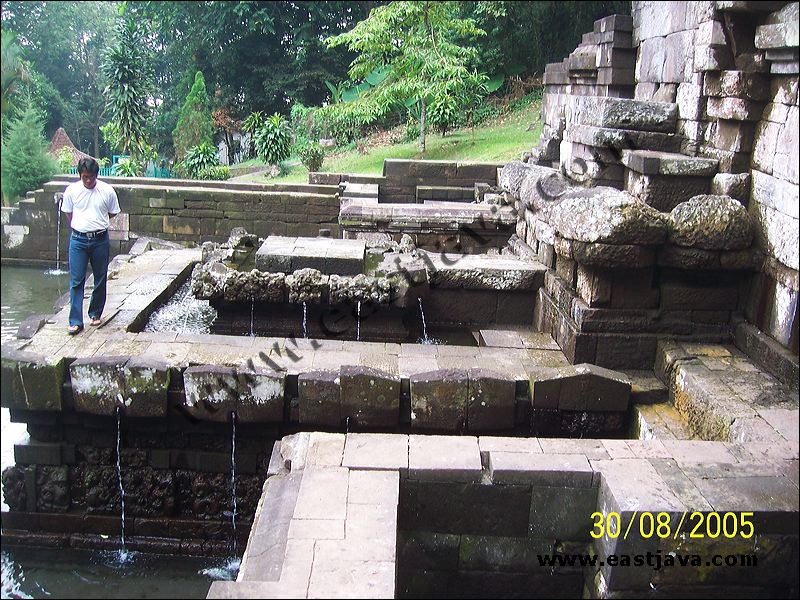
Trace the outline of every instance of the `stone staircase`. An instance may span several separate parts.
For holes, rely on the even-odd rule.
[[[796,458],[798,438],[798,392],[760,368],[745,354],[735,346],[719,344],[698,344],[664,341],[659,343],[656,372],[668,388],[671,405],[682,418],[692,435],[704,440],[751,444],[764,449],[794,448]]]

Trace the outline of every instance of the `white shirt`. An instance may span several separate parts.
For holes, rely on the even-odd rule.
[[[64,193],[61,211],[67,213],[72,213],[71,228],[77,231],[85,233],[107,229],[109,225],[109,213],[116,214],[121,212],[116,193],[112,186],[104,182],[97,180],[94,188],[88,189],[84,186],[82,181],[78,180],[67,187]]]

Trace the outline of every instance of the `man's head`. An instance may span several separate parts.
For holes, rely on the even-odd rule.
[[[89,189],[93,189],[96,184],[97,176],[99,172],[99,165],[95,159],[90,157],[79,159],[77,170],[85,188]]]

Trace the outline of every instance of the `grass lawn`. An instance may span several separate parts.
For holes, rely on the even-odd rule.
[[[366,155],[355,150],[337,153],[326,157],[321,170],[327,172],[381,175],[385,158],[437,160],[449,160],[499,162],[517,160],[523,152],[531,150],[538,142],[542,126],[539,120],[540,103],[536,102],[525,109],[504,115],[486,126],[449,133],[444,137],[438,134],[428,135],[426,141],[427,149],[424,155],[420,153],[416,142],[373,147],[369,147]],[[283,177],[267,179],[263,174],[252,174],[239,177],[235,181],[250,181],[264,183],[288,183],[307,182],[308,170],[300,164],[291,164],[288,173]],[[532,123],[536,124],[532,131],[527,130]],[[297,163],[296,159],[290,159],[289,163]]]

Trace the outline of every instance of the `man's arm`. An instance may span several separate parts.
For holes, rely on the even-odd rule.
[[[68,224],[71,228],[72,212],[68,212],[66,213]]]

